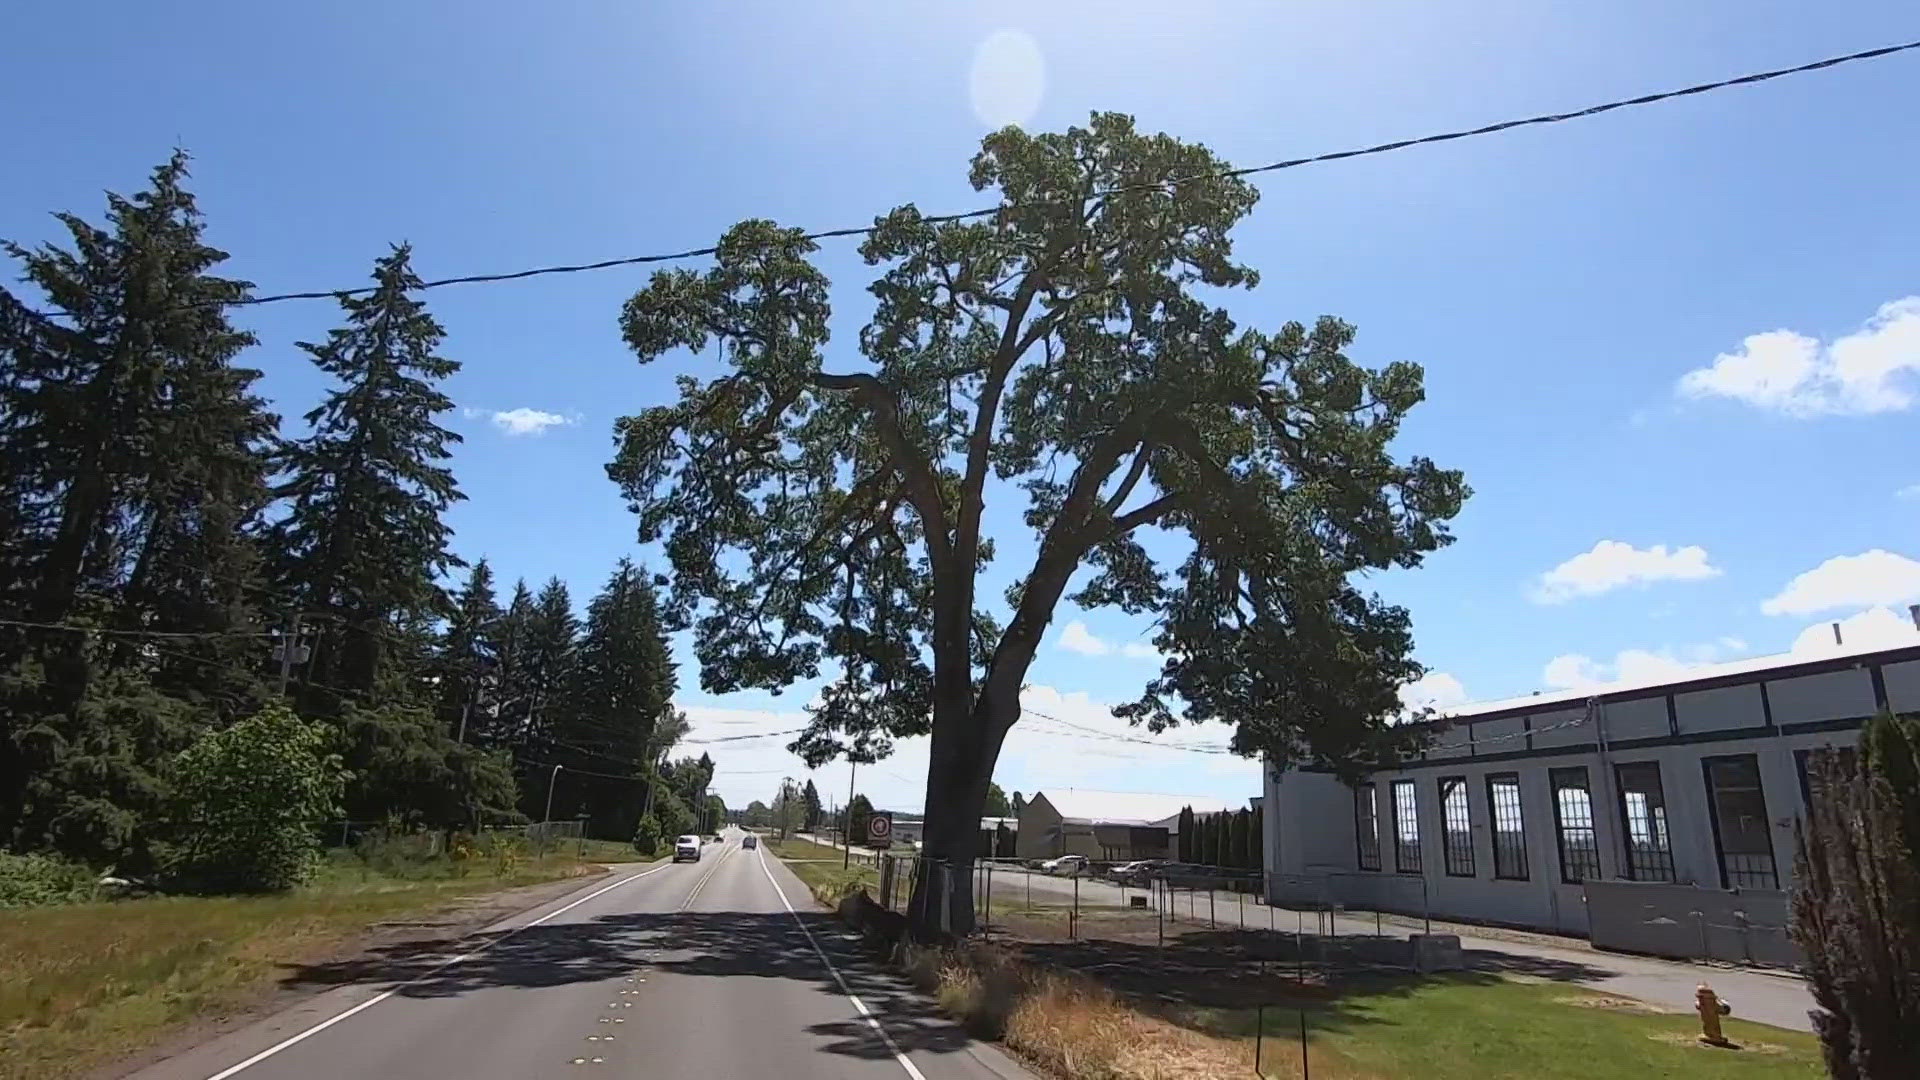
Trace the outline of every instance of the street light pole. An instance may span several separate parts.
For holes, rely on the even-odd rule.
[[[550,775],[549,792],[547,798],[543,821],[551,821],[551,810],[558,773],[564,766],[557,764],[552,767]]]

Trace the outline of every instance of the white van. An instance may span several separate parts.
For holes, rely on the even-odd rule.
[[[698,836],[690,835],[682,835],[676,840],[673,859],[676,863],[685,860],[699,862],[702,856],[702,842]]]

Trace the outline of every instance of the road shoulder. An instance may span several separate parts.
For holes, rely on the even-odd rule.
[[[306,958],[302,964],[245,1007],[194,1019],[148,1048],[101,1065],[87,1074],[88,1080],[117,1080],[145,1073],[173,1060],[189,1058],[256,1027],[270,1034],[292,1029],[372,995],[383,984],[380,968],[433,952],[457,953],[461,940],[505,925],[605,884],[617,874],[653,864],[605,864],[598,872],[463,898],[419,918],[375,924],[348,945]],[[352,982],[301,980],[296,971],[356,971]]]

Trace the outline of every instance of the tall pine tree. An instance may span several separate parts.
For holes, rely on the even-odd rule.
[[[653,584],[630,560],[622,559],[601,592],[589,604],[585,627],[573,655],[564,711],[550,722],[557,761],[623,777],[617,780],[582,776],[573,783],[568,801],[569,814],[586,814],[596,835],[618,839],[630,838],[649,789],[653,763],[667,748],[666,735],[685,722],[670,708],[677,682]]]
[[[448,611],[439,579],[460,562],[449,550],[450,529],[441,515],[463,497],[446,462],[461,436],[436,423],[454,404],[436,386],[460,367],[437,353],[445,332],[411,294],[421,286],[404,244],[374,263],[372,293],[339,299],[347,320],[322,342],[299,345],[337,385],[305,418],[312,431],[288,447],[282,462],[287,513],[273,528],[268,542],[277,555],[275,583],[292,608],[322,620],[305,673],[309,682],[365,696],[380,688],[385,699],[406,688],[404,671],[392,671],[397,653],[411,652],[404,638]],[[337,700],[317,701],[311,694],[301,700],[310,708],[337,708]]]
[[[484,718],[493,707],[494,676],[498,658],[496,637],[502,613],[495,597],[492,571],[484,557],[473,565],[467,582],[455,599],[453,610],[446,628],[437,665],[440,716],[459,742],[468,742],[468,730],[485,726]],[[475,717],[483,718],[477,725]]]
[[[44,624],[98,626],[123,632],[111,640],[66,630],[12,629],[0,636],[0,839],[21,847],[51,846],[81,857],[136,866],[149,858],[152,829],[167,792],[166,761],[197,734],[258,705],[259,630],[250,604],[258,565],[246,529],[265,501],[267,456],[277,421],[250,388],[260,373],[233,362],[254,338],[228,324],[223,306],[245,297],[248,284],[211,273],[227,256],[202,241],[203,219],[185,182],[188,157],[177,151],[134,197],[109,195],[105,225],[61,213],[72,247],[4,245],[49,311],[0,290],[0,522],[6,529],[0,588],[7,609]]]
[[[475,740],[484,745],[512,748],[524,747],[530,717],[532,657],[529,649],[535,598],[523,580],[517,580],[508,604],[498,619],[494,634],[495,663],[492,690],[492,703],[479,727]]]

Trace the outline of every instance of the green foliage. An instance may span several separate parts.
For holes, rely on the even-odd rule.
[[[820,826],[824,808],[817,790],[812,780],[808,778],[801,792],[805,808],[803,830],[810,832],[816,831]]]
[[[633,839],[633,847],[643,856],[652,857],[657,853],[663,841],[664,832],[659,821],[651,813],[641,814],[637,823]]]
[[[177,761],[177,796],[181,826],[176,873],[193,886],[220,891],[279,891],[297,885],[313,872],[320,853],[318,827],[337,813],[343,778],[339,758],[331,750],[332,733],[322,725],[305,721],[278,705],[197,741]]]
[[[1017,818],[1023,814],[1027,802],[1019,791],[1014,791],[1009,798],[1009,816]]]
[[[1354,328],[1332,317],[1265,330],[1240,327],[1222,304],[1225,291],[1255,287],[1257,272],[1232,260],[1231,230],[1255,205],[1256,190],[1204,147],[1137,131],[1130,117],[1096,113],[1087,126],[1037,136],[1012,127],[987,135],[969,173],[974,187],[999,194],[1002,210],[987,220],[934,221],[909,204],[879,217],[860,252],[876,269],[874,315],[858,336],[862,365],[827,371],[828,286],[801,231],[751,219],[721,236],[711,268],[661,271],[624,306],[622,334],[641,362],[716,346],[719,373],[679,378],[679,400],[620,419],[610,473],[637,515],[639,540],[663,545],[673,570],[672,612],[689,624],[709,692],[828,679],[793,750],[813,766],[841,755],[873,761],[902,737],[931,733],[927,839],[934,855],[971,859],[987,785],[1034,655],[1061,599],[1154,619],[1161,671],[1120,714],[1157,732],[1186,721],[1234,724],[1233,749],[1277,762],[1358,770],[1408,745],[1397,689],[1418,675],[1407,613],[1355,588],[1352,578],[1386,568],[1413,568],[1442,544],[1467,492],[1461,476],[1417,455],[1396,459],[1390,445],[1424,392],[1418,365],[1361,366],[1348,356]],[[978,594],[978,575],[996,549],[985,528],[989,475],[1024,494],[1034,562],[1013,572],[1003,608]],[[1148,528],[1177,535],[1175,563],[1163,567],[1137,537]],[[969,928],[970,896],[955,886],[959,929]]]
[[[481,821],[491,824],[517,819],[518,792],[509,755],[456,742],[433,713],[423,707],[393,705],[376,708],[349,707],[340,719],[345,761],[350,777],[345,796],[346,815],[356,819],[391,819],[405,827],[451,828]]]
[[[87,901],[95,897],[97,875],[86,866],[51,856],[0,852],[0,909],[16,908]]]
[[[1179,833],[1177,839],[1178,848],[1177,861],[1190,863],[1198,860],[1197,850],[1196,817],[1191,807],[1182,807],[1178,820]]]
[[[467,582],[457,596],[437,654],[435,666],[439,679],[438,709],[442,724],[463,741],[482,735],[487,725],[487,717],[495,705],[493,671],[498,661],[497,634],[502,613],[496,601],[491,568],[484,558],[473,565]]]
[[[9,629],[0,634],[0,841],[19,848],[53,847],[83,858],[141,863],[150,859],[154,807],[166,797],[163,761],[207,724],[219,724],[257,706],[256,639],[237,636],[257,628],[249,596],[257,561],[246,527],[266,501],[267,456],[277,421],[250,389],[260,373],[233,363],[253,337],[227,323],[227,304],[246,295],[248,284],[213,275],[227,255],[202,242],[203,219],[186,183],[187,156],[176,152],[132,198],[109,193],[104,225],[60,213],[70,246],[0,245],[18,264],[18,277],[40,296],[21,299],[0,288],[0,542],[0,610],[35,621],[189,635],[148,644],[137,637]]]
[[[852,797],[846,812],[847,838],[849,842],[863,842],[867,836],[868,820],[875,810],[869,799],[863,794],[857,793]]]
[[[299,345],[335,384],[320,405],[304,416],[310,433],[288,444],[281,460],[287,511],[268,532],[276,590],[303,610],[322,616],[302,681],[312,686],[339,688],[363,701],[393,675],[392,664],[413,659],[398,638],[405,629],[442,615],[447,604],[438,579],[460,561],[448,549],[451,531],[441,515],[463,497],[445,463],[462,437],[435,422],[455,406],[436,385],[459,370],[459,364],[436,354],[445,332],[410,293],[421,285],[404,244],[375,262],[371,295],[339,298],[347,321],[322,342]],[[300,700],[310,710],[327,714],[342,705],[331,690],[305,689]]]
[[[1809,767],[1810,818],[1796,825],[1795,883],[1790,934],[1806,958],[1805,971],[1818,1008],[1812,1015],[1829,1074],[1836,1080],[1861,1080],[1920,1075],[1920,864],[1914,818],[1914,718],[1882,714],[1866,725],[1858,756],[1816,751]]]
[[[1010,807],[1007,796],[997,783],[989,782],[982,815],[988,817],[1003,817],[1010,816]]]
[[[766,827],[772,823],[772,811],[765,803],[758,800],[752,800],[742,814],[742,825],[754,827]]]

